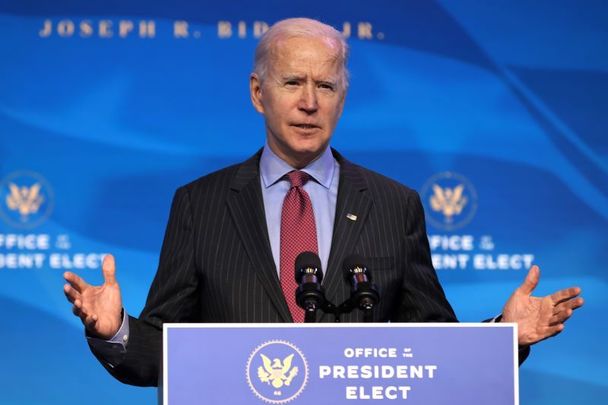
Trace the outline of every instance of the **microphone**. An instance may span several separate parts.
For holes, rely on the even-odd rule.
[[[321,269],[321,263],[319,257],[313,252],[306,251],[299,254],[295,261],[295,279],[298,285],[296,292],[296,303],[305,310],[305,323],[316,322],[316,310],[323,307],[326,301],[323,287],[320,285],[323,278],[323,273]]]
[[[351,285],[351,300],[355,306],[359,307],[364,312],[365,322],[371,322],[371,311],[375,305],[379,302],[380,298],[376,287],[372,282],[372,276],[370,271],[365,264],[365,259],[359,255],[354,254],[347,257],[343,263],[343,273],[345,278]]]

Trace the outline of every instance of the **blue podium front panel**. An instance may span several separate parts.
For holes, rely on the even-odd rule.
[[[410,404],[518,404],[517,342],[515,325],[498,324],[420,324],[318,325],[165,324],[163,394],[165,404],[254,404],[351,404],[355,401],[375,403],[392,403],[406,401]]]

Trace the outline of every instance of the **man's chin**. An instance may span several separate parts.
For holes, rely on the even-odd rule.
[[[317,158],[323,152],[319,150],[303,150],[293,154],[291,156],[292,163],[293,161],[292,166],[299,169],[305,167]]]
[[[320,147],[302,147],[295,149],[291,149],[286,153],[284,153],[285,160],[291,165],[296,168],[300,169],[306,166],[316,159],[322,154],[326,147]]]
[[[324,152],[328,145],[328,143],[320,143],[318,138],[312,139],[302,139],[300,136],[299,139],[292,138],[290,142],[278,142],[276,143],[269,141],[269,145],[274,152],[282,159],[294,167],[301,168],[305,166],[317,158]]]

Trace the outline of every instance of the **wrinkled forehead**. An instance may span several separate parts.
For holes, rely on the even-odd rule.
[[[336,66],[341,70],[344,63],[341,44],[334,39],[326,37],[315,37],[293,36],[276,40],[270,49],[270,55],[269,62],[271,68],[290,66],[305,68],[310,64],[319,64],[319,67]]]

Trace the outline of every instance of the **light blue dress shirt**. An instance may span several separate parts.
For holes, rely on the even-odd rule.
[[[319,157],[301,170],[309,174],[311,178],[303,187],[310,197],[314,212],[317,234],[318,252],[323,272],[326,272],[331,246],[339,180],[339,163],[334,159],[329,146]],[[290,187],[289,181],[282,178],[289,172],[296,170],[276,155],[266,143],[260,159],[260,171],[262,190],[266,220],[273,258],[278,272],[280,273],[280,238],[281,218],[283,201]]]

